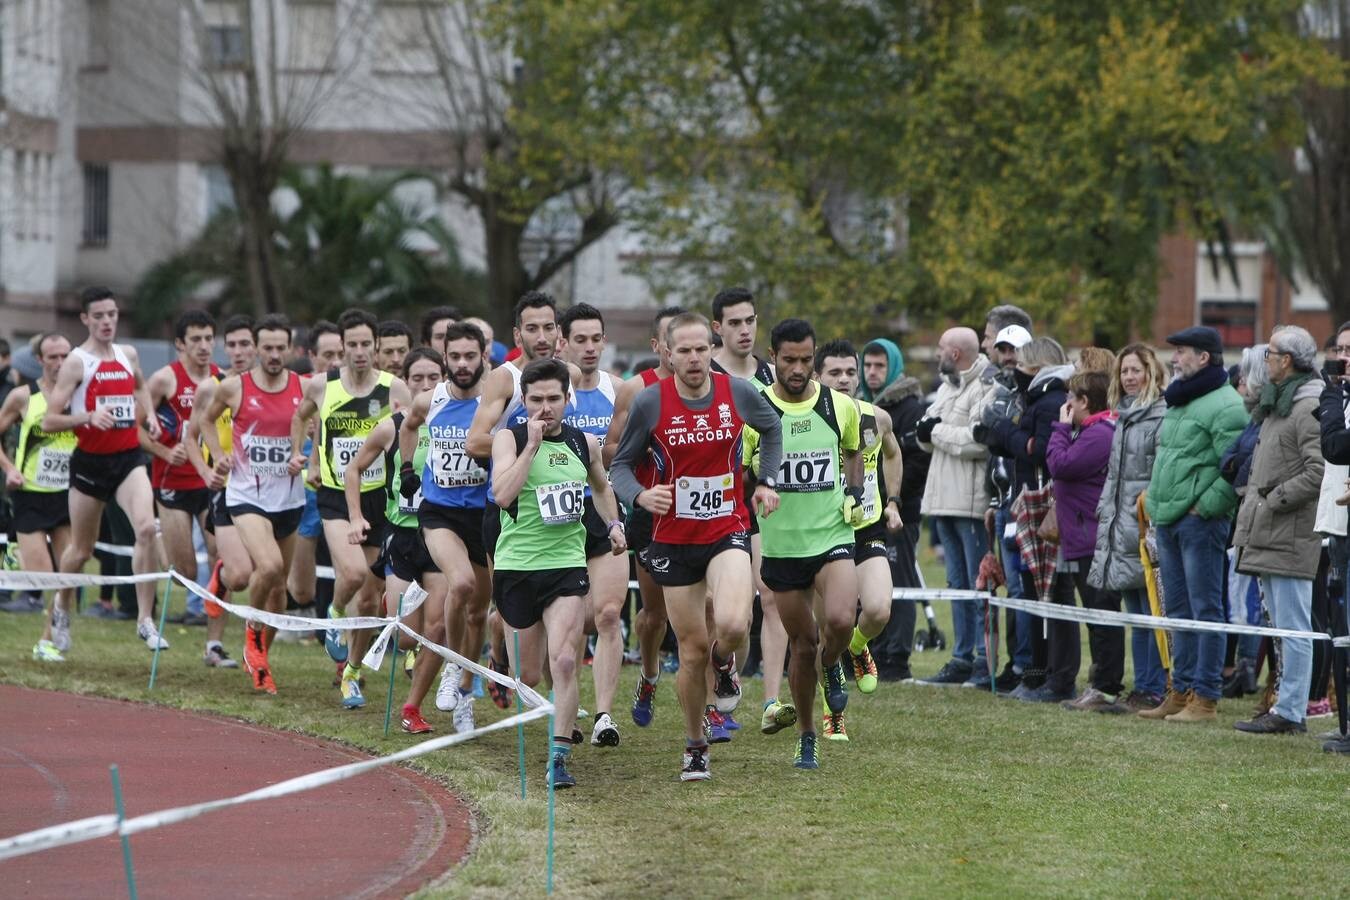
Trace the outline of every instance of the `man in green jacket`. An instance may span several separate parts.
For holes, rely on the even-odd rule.
[[[1166,341],[1175,348],[1172,363],[1176,376],[1163,395],[1168,407],[1163,421],[1146,508],[1156,528],[1166,615],[1171,618],[1224,622],[1222,592],[1228,534],[1237,499],[1233,488],[1219,473],[1219,461],[1249,421],[1240,397],[1228,382],[1222,359],[1222,341],[1216,329],[1194,326],[1169,336]],[[1225,635],[1178,630],[1173,635],[1171,690],[1160,707],[1138,713],[1143,718],[1182,722],[1213,721],[1221,691]]]

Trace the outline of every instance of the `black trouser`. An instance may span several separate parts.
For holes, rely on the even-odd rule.
[[[132,547],[135,542],[135,533],[126,515],[114,500],[105,505],[100,523],[99,542],[121,547]],[[120,610],[134,618],[139,613],[134,584],[100,585],[100,600],[111,602],[115,596]],[[100,565],[100,576],[128,576],[132,574],[132,556],[95,549],[94,554]]]
[[[916,602],[908,599],[892,600],[890,619],[882,633],[872,640],[869,645],[878,666],[902,669],[908,667],[913,647],[916,619]],[[896,588],[917,588],[922,586],[916,563],[916,547],[921,534],[918,521],[906,523],[901,530],[888,534],[887,541],[888,558],[893,584]]]
[[[1049,623],[1048,675],[1047,683],[1059,693],[1073,693],[1081,661],[1081,643],[1079,623],[1052,619]],[[1095,668],[1093,687],[1107,694],[1119,694],[1123,688],[1124,646],[1124,628],[1117,626],[1089,625],[1090,647]],[[1119,596],[1097,591],[1086,581],[1092,557],[1076,560],[1078,572],[1056,574],[1052,590],[1052,603],[1069,606],[1075,605],[1075,588],[1086,609],[1119,609]]]

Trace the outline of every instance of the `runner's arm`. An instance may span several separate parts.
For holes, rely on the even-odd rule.
[[[346,467],[343,478],[344,494],[349,513],[348,520],[353,523],[364,519],[361,508],[361,474],[374,463],[379,456],[388,450],[396,436],[392,418],[385,418],[368,435],[354,458]]]
[[[602,450],[602,455],[605,465],[612,468],[619,444],[623,435],[633,401],[643,388],[642,376],[636,376],[622,382],[616,395],[613,414]]]
[[[291,431],[291,457],[302,457],[308,422],[317,414],[327,381],[312,377],[305,385],[302,399],[292,420]]]
[[[610,462],[610,475],[615,495],[622,504],[631,510],[635,507],[637,497],[644,489],[635,476],[634,470],[645,458],[650,442],[650,436],[657,423],[660,404],[659,388],[639,391],[624,411],[625,423],[617,441],[614,440],[613,424],[619,420],[618,402],[604,450],[617,445]]]
[[[70,405],[73,395],[83,376],[83,365],[80,359],[71,354],[62,364],[57,376],[56,383],[48,397],[48,407],[40,425],[43,431],[50,433],[70,430],[76,427],[90,425],[94,414],[84,409],[67,414],[66,409]]]
[[[152,415],[172,390],[173,371],[168,366],[155,371],[146,384],[149,406]],[[159,439],[153,439],[145,429],[137,429],[140,448],[151,455],[170,463],[174,463],[174,449],[163,443],[164,435],[161,434]]]
[[[415,456],[420,428],[425,424],[430,406],[432,392],[425,392],[413,400],[405,415],[397,436],[400,459],[406,461],[411,461]]]
[[[592,492],[593,502],[596,510],[606,524],[607,534],[611,542],[612,552],[617,555],[626,549],[626,537],[618,511],[614,493],[609,482],[600,452],[599,440],[595,435],[586,434],[589,451],[588,479]]]
[[[206,465],[201,445],[205,446],[216,466],[227,471],[233,462],[223,450],[216,424],[227,409],[235,411],[235,397],[241,386],[238,376],[231,376],[220,382],[211,381],[202,385],[194,403],[194,412],[189,421],[189,432],[187,440],[188,455],[203,478],[209,482],[213,473],[213,468]]]
[[[738,414],[758,435],[760,461],[758,471],[762,475],[776,476],[780,468],[782,457],[782,436],[781,419],[764,395],[746,380],[733,378],[731,384]]]
[[[495,457],[496,448],[492,429],[505,411],[505,407],[511,395],[511,375],[502,367],[490,373],[465,441],[465,451],[474,459],[484,459]]]
[[[32,392],[26,387],[18,387],[11,391],[3,405],[0,405],[0,434],[4,434],[22,417]],[[14,482],[8,485],[12,488],[22,487],[23,479],[16,465],[4,451],[3,442],[0,440],[0,471],[4,472],[6,479],[13,478]]]
[[[518,451],[515,431],[511,428],[503,428],[493,437],[492,452],[492,482],[493,492],[497,505],[502,508],[507,508],[516,501],[526,481],[531,464],[539,445],[539,441],[527,441],[526,445]]]
[[[139,362],[138,354],[134,348],[126,345],[125,350],[128,362],[133,372],[135,386],[133,394],[136,408],[136,423],[138,430],[143,426],[151,438],[158,440],[162,436],[154,405],[147,387],[147,381],[143,375]]]
[[[411,393],[406,383],[400,378],[395,377],[391,383],[390,389],[391,413],[407,409],[411,405],[412,399]]]
[[[889,496],[881,498],[883,511],[889,506],[895,506],[897,519],[899,515],[899,507],[898,498],[903,477],[903,453],[899,443],[895,436],[889,414],[879,408],[875,408],[878,428],[881,433],[881,470]]]

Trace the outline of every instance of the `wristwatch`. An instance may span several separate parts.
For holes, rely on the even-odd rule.
[[[759,483],[773,490],[777,491],[777,480],[772,476],[765,476],[760,478],[759,479]]]
[[[887,498],[887,503],[894,503],[899,509],[902,504],[899,496],[894,495]]]

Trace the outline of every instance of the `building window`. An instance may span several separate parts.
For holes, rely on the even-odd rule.
[[[388,2],[380,5],[378,12],[378,45],[376,67],[379,71],[403,73],[433,73],[437,71],[436,51],[432,31],[426,17],[439,15],[433,10],[442,4],[425,2]]]
[[[232,210],[237,207],[228,173],[221,165],[208,165],[201,168],[204,187],[203,193],[204,203],[204,222],[208,222],[223,210]]]
[[[109,64],[109,41],[111,21],[109,0],[87,0],[86,13],[86,36],[84,68],[98,70],[106,69]]]
[[[246,46],[242,23],[243,19],[241,4],[237,2],[206,2],[203,8],[204,47],[203,52],[208,65],[217,68],[241,67],[246,61]]]
[[[293,0],[289,4],[288,15],[287,68],[302,71],[325,71],[332,68],[337,35],[336,3],[311,0]]]
[[[110,190],[109,167],[105,164],[85,164],[83,170],[83,185],[84,199],[82,240],[86,247],[106,247],[109,239],[109,210]]]

